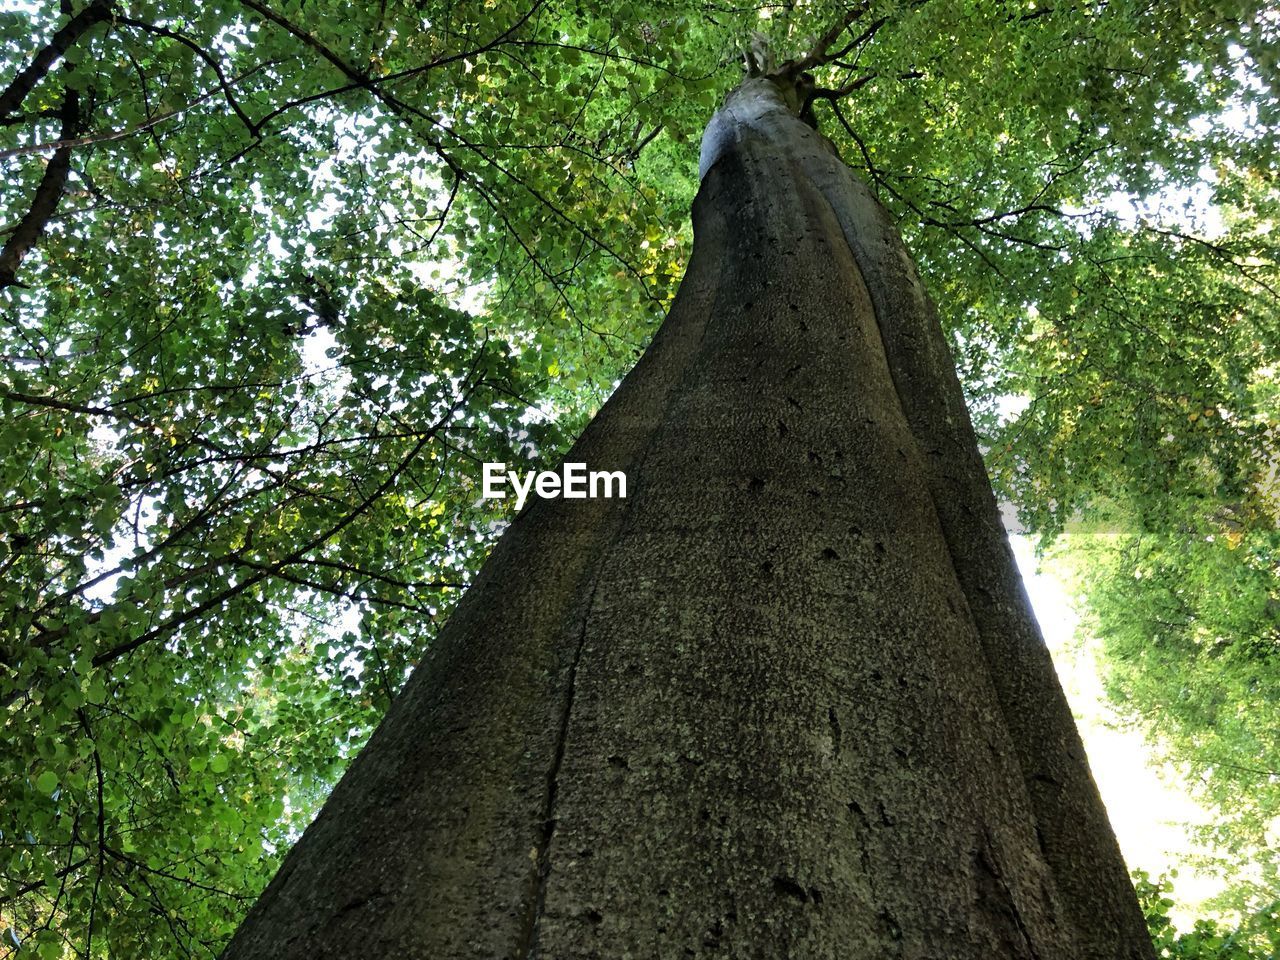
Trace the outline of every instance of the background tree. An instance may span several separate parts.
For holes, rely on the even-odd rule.
[[[1142,724],[1157,755],[1186,771],[1193,792],[1216,816],[1194,832],[1203,845],[1196,862],[1230,876],[1231,884],[1220,903],[1243,910],[1275,899],[1277,862],[1270,854],[1278,811],[1277,698],[1280,694],[1275,667],[1277,616],[1275,531],[1240,522],[1228,507],[1187,503],[1183,520],[1173,531],[1133,532],[1128,526],[1102,533],[1073,533],[1056,549],[1076,571],[1076,579],[1091,601],[1086,629],[1102,639],[1100,652],[1108,691],[1127,721]]]
[[[491,539],[497,518],[476,500],[477,459],[551,461],[638,355],[685,264],[696,137],[735,74],[736,48],[752,29],[791,50],[843,12],[822,4],[745,8],[696,5],[273,4],[245,2],[48,5],[3,14],[4,233],[3,544],[5,795],[0,830],[7,938],[49,955],[137,951],[157,956],[215,952],[416,660]],[[1251,529],[1269,519],[1263,488],[1273,454],[1274,256],[1274,15],[1259,4],[1071,3],[1037,6],[933,0],[870,5],[820,83],[852,96],[815,105],[825,127],[897,216],[951,330],[964,381],[991,443],[990,469],[1031,527],[1049,532],[1115,502],[1159,530],[1197,499],[1240,505]],[[1168,208],[1206,176],[1229,232],[1213,237]],[[1020,416],[1000,424],[995,401],[1014,393],[1032,398]],[[1139,222],[1115,212],[1115,192],[1149,200]]]
[[[1162,877],[1153,883],[1144,871],[1135,871],[1136,890],[1142,903],[1158,957],[1182,960],[1251,960],[1255,958],[1274,956],[1280,947],[1280,920],[1277,916],[1278,905],[1274,901],[1252,911],[1235,926],[1205,919],[1197,920],[1190,931],[1180,933],[1167,915],[1175,903],[1170,898],[1173,883],[1169,877]]]

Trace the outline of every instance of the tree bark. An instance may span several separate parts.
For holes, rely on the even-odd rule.
[[[1092,960],[1153,957],[1142,918],[1007,546],[942,332],[890,219],[769,79],[747,80],[707,127],[692,260],[670,315],[647,352],[567,458],[629,475],[629,499],[535,501],[517,517],[387,717],[230,943],[226,959],[351,957],[494,958],[878,958]]]

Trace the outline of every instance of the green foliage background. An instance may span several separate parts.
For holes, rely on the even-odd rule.
[[[1171,898],[1174,876],[1163,876],[1154,881],[1142,870],[1134,873],[1135,888],[1142,906],[1158,957],[1162,960],[1262,960],[1280,955],[1280,900],[1254,907],[1237,922],[1232,924],[1206,919],[1197,920],[1189,931],[1179,931],[1169,918],[1169,911],[1175,904]]]
[[[850,94],[814,105],[821,126],[896,215],[947,321],[996,485],[1029,528],[1073,551],[1108,646],[1111,689],[1169,757],[1190,763],[1206,797],[1223,808],[1226,847],[1263,865],[1260,880],[1235,901],[1254,910],[1276,883],[1265,834],[1277,811],[1276,322],[1277,13],[1261,2],[935,0],[747,5],[713,2],[210,0],[61,1],[0,7],[0,91],[30,87],[0,114],[0,451],[0,790],[0,951],[38,956],[214,956],[383,711],[501,529],[504,507],[479,499],[479,462],[552,463],[644,348],[684,271],[700,129],[738,76],[737,51],[754,30],[794,55],[846,12],[856,14],[818,83]],[[1192,189],[1221,215],[1222,232],[1180,210]]]

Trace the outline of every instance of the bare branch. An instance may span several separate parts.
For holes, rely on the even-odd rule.
[[[843,32],[868,12],[871,3],[865,1],[852,7],[815,41],[809,52],[797,59],[790,61],[782,67],[788,75],[794,77],[827,63],[844,52],[831,53],[831,48]]]

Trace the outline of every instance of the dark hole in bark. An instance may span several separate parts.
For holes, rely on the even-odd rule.
[[[799,883],[790,877],[780,875],[773,878],[773,884],[775,892],[798,900],[803,903],[807,903],[809,899],[809,894]]]
[[[722,921],[717,919],[704,938],[703,946],[710,949],[716,948],[720,946],[720,939],[723,935],[724,929]]]
[[[881,910],[878,916],[879,923],[883,932],[888,935],[891,940],[900,940],[902,936],[902,932],[900,927],[894,917],[886,910]]]

